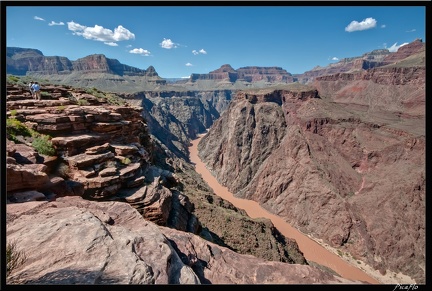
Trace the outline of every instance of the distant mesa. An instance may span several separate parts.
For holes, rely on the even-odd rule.
[[[38,74],[50,75],[59,74],[70,74],[75,72],[86,73],[107,73],[122,76],[137,76],[158,77],[154,67],[150,66],[147,71],[123,64],[122,65],[118,60],[106,58],[104,54],[94,54],[72,61],[65,57],[53,56],[44,56],[39,50],[13,47],[7,47],[7,73],[15,75]]]
[[[226,80],[232,83],[237,81],[252,82],[256,82],[263,81],[273,83],[290,83],[295,81],[291,73],[288,72],[280,67],[262,67],[254,66],[242,67],[236,70],[232,68],[232,66],[228,64],[224,64],[219,69],[212,71],[207,74],[191,74],[190,81],[194,82],[200,80]]]

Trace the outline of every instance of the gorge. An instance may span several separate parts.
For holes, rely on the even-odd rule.
[[[20,246],[31,253],[31,263],[17,270],[13,278],[24,283],[119,283],[134,282],[138,284],[189,283],[213,284],[236,283],[323,284],[342,283],[421,284],[425,282],[426,246],[425,100],[426,98],[425,44],[417,40],[393,53],[378,51],[361,58],[347,59],[328,68],[316,68],[300,76],[294,76],[279,68],[246,67],[235,70],[227,64],[208,74],[195,75],[190,80],[168,84],[150,67],[146,70],[137,70],[97,54],[73,63],[61,58],[65,72],[44,71],[44,63],[49,63],[51,69],[58,58],[45,57],[38,51],[8,50],[7,68],[24,68],[27,60],[38,70],[25,72],[25,76],[9,76],[5,94],[7,125],[6,162],[7,238],[20,240]],[[30,129],[49,136],[56,151],[52,156],[35,149]],[[41,102],[31,100],[25,84],[31,78],[41,78],[44,93]],[[198,165],[208,170],[215,181],[233,196],[219,197],[220,192],[198,174]],[[292,237],[286,233],[287,223],[306,237]],[[21,123],[27,127],[27,135],[12,130]],[[92,259],[92,263],[73,262],[73,256]],[[79,240],[87,241],[89,248],[80,248]],[[103,255],[104,250],[111,254],[122,253],[124,257]],[[139,260],[128,250],[138,250]],[[312,245],[304,249],[303,238]],[[248,200],[253,211],[245,211]],[[43,268],[46,264],[53,265],[48,271]],[[68,79],[72,84],[58,84]],[[86,89],[74,88],[81,83]],[[354,276],[348,270],[355,266]],[[115,75],[120,70],[125,76]],[[339,263],[328,263],[336,258]]]

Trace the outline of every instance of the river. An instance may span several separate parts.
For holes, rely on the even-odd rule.
[[[257,202],[249,200],[237,198],[225,187],[220,184],[212,175],[198,156],[197,146],[203,135],[200,136],[191,142],[192,144],[189,148],[191,162],[195,164],[195,169],[203,178],[218,196],[230,202],[238,208],[244,209],[251,218],[264,217],[270,219],[276,228],[286,237],[296,240],[300,250],[302,251],[306,259],[327,267],[335,271],[342,277],[352,280],[364,281],[373,284],[382,284],[370,276],[362,270],[349,263],[334,253],[326,249],[326,248],[294,228],[280,217],[270,213],[261,207]]]

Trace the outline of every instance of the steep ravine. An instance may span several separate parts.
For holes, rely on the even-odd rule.
[[[287,237],[295,239],[297,242],[306,259],[328,267],[347,279],[365,281],[374,284],[380,284],[380,281],[358,268],[345,261],[334,253],[328,250],[316,242],[292,227],[281,218],[268,212],[260,207],[258,203],[254,201],[236,198],[229,192],[227,188],[219,184],[217,180],[213,177],[204,164],[198,156],[197,146],[202,137],[201,135],[198,139],[193,140],[189,149],[191,162],[195,164],[195,169],[212,188],[217,195],[233,204],[237,207],[245,210],[251,218],[264,217],[270,219],[280,232]]]

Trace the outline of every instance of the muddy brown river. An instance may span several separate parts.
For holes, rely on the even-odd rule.
[[[270,213],[261,207],[257,202],[249,200],[237,198],[225,187],[219,184],[217,180],[212,175],[198,156],[197,146],[202,137],[202,134],[198,139],[192,140],[192,144],[189,148],[191,162],[195,163],[195,168],[197,173],[201,174],[203,178],[218,196],[230,202],[238,208],[244,209],[251,218],[265,217],[271,220],[276,228],[286,237],[294,239],[308,261],[312,261],[327,267],[333,270],[346,279],[363,281],[375,284],[380,284],[380,282],[370,276],[360,269],[352,265],[316,242],[293,227],[281,218],[275,215]]]

